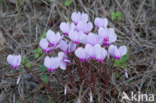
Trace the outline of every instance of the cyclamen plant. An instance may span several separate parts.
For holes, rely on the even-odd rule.
[[[46,56],[44,60],[44,66],[48,68],[48,72],[54,72],[56,71],[65,89],[65,94],[68,93],[68,83],[64,83],[64,82],[57,71],[58,68],[61,68],[63,70],[67,70],[68,75],[73,89],[76,91],[78,90],[76,81],[80,81],[80,83],[84,83],[85,84],[84,89],[88,89],[88,87],[90,91],[88,94],[90,97],[90,102],[92,102],[94,98],[95,86],[100,86],[100,83],[101,79],[105,80],[104,81],[104,99],[106,95],[107,88],[109,84],[110,77],[115,70],[117,69],[112,67],[114,66],[113,65],[115,60],[120,60],[122,56],[126,54],[127,52],[127,47],[125,46],[120,46],[119,49],[115,46],[111,44],[117,40],[117,36],[113,28],[108,28],[108,20],[105,18],[98,18],[100,17],[95,18],[95,19],[94,23],[97,28],[97,33],[92,33],[91,31],[94,25],[90,22],[88,22],[88,15],[84,13],[79,13],[73,12],[71,16],[73,23],[63,22],[60,25],[60,29],[63,33],[62,37],[58,31],[56,34],[51,30],[48,30],[46,34],[46,38],[41,39],[39,43],[40,47],[42,48],[45,53],[49,53],[52,51],[54,51],[58,53],[58,57],[52,57]],[[21,63],[21,56],[9,55],[7,58],[8,63],[10,63],[14,69],[18,69],[18,67]],[[69,65],[71,60],[67,57],[70,56],[68,55],[73,56],[77,69],[79,77],[79,79],[74,77],[72,73]],[[109,59],[111,54],[111,56],[115,59],[114,60],[110,69],[109,68],[108,70],[106,65],[107,63],[107,59]],[[102,78],[101,77],[101,70],[103,66],[104,72],[104,78]],[[49,90],[50,88],[44,83],[42,83],[44,81],[39,81]],[[82,102],[84,98],[79,97],[77,102]],[[128,79],[128,77],[127,70],[125,70],[125,74]],[[94,65],[97,65],[97,68],[95,69]],[[57,52],[58,49],[62,51]],[[69,40],[65,39],[69,37]],[[69,98],[70,100],[70,94],[69,96],[68,94]],[[87,65],[89,65],[89,69],[88,67]],[[107,73],[108,71],[109,70],[109,73]]]

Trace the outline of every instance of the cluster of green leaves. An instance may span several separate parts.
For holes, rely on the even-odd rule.
[[[117,20],[122,20],[123,15],[122,12],[112,12],[111,15],[111,19],[114,20],[115,20],[116,16],[117,18]]]
[[[66,0],[64,3],[65,6],[69,6],[73,0]]]
[[[37,58],[41,55],[40,54],[44,53],[43,52],[41,48],[39,48],[35,50],[34,49],[35,55],[34,57]]]
[[[31,67],[31,64],[27,62],[28,58],[28,56],[25,57],[25,58],[21,60],[21,64],[22,63],[29,68]]]

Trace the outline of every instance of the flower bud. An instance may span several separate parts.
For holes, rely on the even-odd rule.
[[[81,103],[80,97],[77,101],[77,103]]]
[[[90,102],[93,102],[93,96],[91,91],[89,94],[90,98]]]
[[[22,75],[21,74],[18,76],[17,83],[18,84],[20,80]]]
[[[138,91],[138,101],[142,100],[141,99],[141,91]]]
[[[65,85],[64,89],[64,93],[66,96],[67,92],[67,85]]]
[[[125,68],[125,73],[127,79],[128,77],[127,68],[126,70]]]

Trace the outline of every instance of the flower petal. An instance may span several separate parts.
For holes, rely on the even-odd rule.
[[[97,35],[96,39],[96,43],[101,45],[103,42],[103,37],[101,35]]]
[[[65,55],[65,53],[61,52],[60,53],[59,51],[58,56],[60,59],[61,60],[63,60],[63,58]]]
[[[75,28],[75,27],[74,23],[71,23],[69,29],[70,30],[74,30]],[[68,32],[69,32],[69,31],[68,30]]]
[[[122,56],[126,54],[127,52],[127,47],[125,46],[120,46],[119,49],[120,55]]]
[[[92,45],[92,46],[96,44],[96,36],[98,35],[91,33],[89,33],[87,37],[87,39],[88,43]]]
[[[98,35],[102,36],[103,38],[105,33],[105,32],[104,28],[99,28],[98,31]]]
[[[88,20],[88,15],[86,13],[82,13],[82,20],[85,24]]]
[[[54,59],[54,69],[56,69],[60,66],[60,62],[61,62],[59,58],[57,57],[55,58]]]
[[[60,47],[59,48],[64,52],[66,52],[68,48],[68,46],[67,41],[61,40],[59,44],[60,44]]]
[[[17,58],[17,65],[18,67],[21,63],[21,55],[18,55]]]
[[[69,34],[69,38],[73,41],[77,41],[79,39],[77,31],[70,31]]]
[[[90,22],[86,24],[87,26],[87,33],[92,30],[93,26],[94,25]]]
[[[107,28],[108,22],[109,21],[105,18],[102,20],[104,20],[104,24],[103,27],[106,28]]]
[[[95,44],[97,45],[94,45],[95,55],[98,55],[101,51],[101,46],[99,44]]]
[[[46,37],[50,43],[55,43],[56,41],[56,37],[54,32],[50,30],[48,30],[46,34]]]
[[[114,58],[115,56],[115,46],[114,45],[110,45],[109,50],[108,48],[109,54],[111,54]]]
[[[87,36],[88,35],[84,35],[82,39],[81,38],[80,42],[86,45],[87,43],[88,45]]]
[[[68,44],[69,46],[69,50],[67,50],[71,52],[74,51],[76,48],[76,43],[75,45],[72,41]]]
[[[39,43],[40,47],[45,51],[46,51],[49,44],[46,38],[42,38]]]
[[[98,18],[95,18],[94,23],[98,28],[98,25],[100,18],[96,17]]]
[[[73,12],[71,16],[72,21],[76,24],[80,21],[80,16],[81,16],[80,12],[76,13],[77,12]]]
[[[44,60],[44,66],[48,68],[49,69],[51,69],[51,58],[47,56],[46,56]]]
[[[117,39],[117,35],[114,33],[113,37],[109,39],[109,43],[115,42]]]
[[[69,31],[69,23],[63,22],[60,24],[60,30],[64,33],[68,33]]]
[[[9,54],[7,57],[7,62],[12,65],[13,58],[14,56]]]
[[[67,63],[63,61],[60,62],[60,67],[62,70],[66,70],[66,67]]]
[[[79,21],[77,25],[77,30],[80,31],[84,31],[84,28],[85,24],[81,21]]]

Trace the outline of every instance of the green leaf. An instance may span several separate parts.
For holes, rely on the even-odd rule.
[[[49,103],[52,103],[52,99],[51,96],[47,96],[49,97]]]
[[[115,16],[115,12],[113,12],[112,11],[111,16]]]
[[[117,80],[120,76],[120,74],[118,73],[116,73],[115,77]]]
[[[39,54],[35,54],[35,58],[38,58],[39,56]]]
[[[111,19],[114,20],[115,18],[115,12],[112,12],[111,15]]]
[[[116,16],[118,17],[117,20],[122,20],[122,16],[123,16],[122,12],[116,12]]]
[[[121,17],[123,16],[122,12],[116,12],[116,16]]]
[[[41,48],[38,48],[37,50],[39,54],[42,54],[43,52]]]
[[[39,99],[40,102],[38,103],[45,103],[46,102],[44,98],[43,97],[43,96],[40,98]]]
[[[28,58],[28,56],[25,57],[25,58],[20,61],[24,64],[27,62]]]
[[[119,60],[115,60],[113,67],[117,66],[121,64],[121,61]]]
[[[37,55],[38,51],[38,50],[34,50],[34,51]]]
[[[40,41],[41,39],[46,37],[46,32],[43,32],[42,36],[40,37]]]
[[[46,74],[44,74],[40,76],[43,80],[43,82],[48,83],[48,79]]]
[[[29,63],[24,64],[29,68],[31,67],[31,64]]]
[[[20,61],[24,64],[25,64],[24,59],[23,59]]]
[[[120,20],[118,21],[122,20],[122,17],[118,17],[117,20]]]
[[[119,86],[117,87],[121,90],[123,88]]]
[[[122,56],[120,61],[123,63],[127,61],[129,58],[129,57]]]
[[[69,6],[73,0],[66,0],[64,4],[65,6]]]
[[[47,71],[47,68],[43,65],[37,69],[40,69],[38,70],[45,72],[43,71]]]
[[[25,63],[26,61],[27,63],[28,57],[27,55],[24,59]]]

